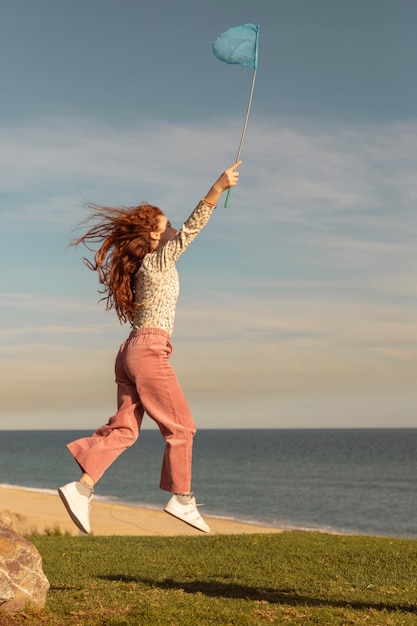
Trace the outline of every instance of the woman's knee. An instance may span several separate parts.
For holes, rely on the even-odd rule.
[[[133,427],[124,425],[116,425],[110,423],[98,429],[95,434],[96,436],[105,438],[109,437],[113,440],[113,444],[116,441],[125,447],[129,447],[134,444],[137,440],[139,436],[139,429],[137,426]]]

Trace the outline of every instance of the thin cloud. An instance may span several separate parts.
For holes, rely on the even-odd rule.
[[[81,300],[72,298],[58,298],[53,295],[26,293],[0,292],[1,309],[13,309],[31,312],[41,312],[53,314],[58,313],[84,313],[90,311],[91,307]]]
[[[293,344],[308,343],[321,344],[323,348],[343,351],[347,349],[373,350],[374,346],[398,346],[411,353],[417,349],[417,330],[414,307],[406,308],[401,303],[374,301],[355,297],[348,291],[334,295],[330,292],[315,294],[298,291],[296,285],[291,292],[290,287],[282,297],[277,293],[257,297],[252,301],[225,294],[222,298],[220,294],[213,300],[200,302],[198,307],[183,307],[176,326],[176,333],[182,341],[195,340],[209,341],[217,338],[246,341],[248,335],[256,336],[256,341]]]
[[[130,194],[155,193],[164,200],[170,198],[174,211],[182,205],[172,195],[182,189],[182,197],[207,182],[207,172],[217,171],[216,164],[227,165],[239,126],[229,120],[217,120],[204,124],[175,125],[166,123],[157,123],[125,129],[116,129],[77,119],[57,119],[29,128],[0,129],[0,166],[3,172],[2,189],[6,192],[39,192],[47,198],[47,189],[52,190],[53,197],[70,201],[69,188],[100,194],[103,198],[111,187],[113,197],[119,193],[122,201]],[[417,184],[414,173],[417,165],[417,124],[371,125],[361,128],[298,127],[296,121],[278,119],[252,122],[242,169],[243,204],[248,205],[258,202],[258,212],[271,214],[271,207],[279,207],[272,215],[279,221],[283,219],[308,219],[322,214],[356,210],[367,211],[377,206],[387,211],[409,210],[417,197]],[[32,219],[39,219],[43,211],[37,200],[32,207],[30,201],[26,213],[33,211]],[[196,159],[196,146],[205,146]],[[245,212],[245,219],[250,220],[251,214]]]

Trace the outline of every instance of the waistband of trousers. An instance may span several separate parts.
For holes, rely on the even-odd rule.
[[[159,335],[164,337],[169,340],[170,338],[170,334],[166,331],[162,329],[154,327],[144,328],[137,328],[133,327],[129,336],[129,337],[133,337],[143,335]]]

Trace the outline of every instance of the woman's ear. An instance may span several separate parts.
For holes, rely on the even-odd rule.
[[[157,241],[158,240],[160,239],[160,233],[154,232],[151,231],[150,234],[150,238]]]

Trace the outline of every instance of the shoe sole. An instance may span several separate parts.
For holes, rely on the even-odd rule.
[[[193,528],[206,533],[211,533],[210,528],[208,528],[208,530],[203,529],[197,526],[183,518],[178,516],[175,512],[170,510],[169,508],[165,507],[164,510],[165,512],[174,517],[180,521],[185,523]]]
[[[72,510],[69,502],[64,492],[60,489],[58,489],[58,493],[68,513],[72,520],[79,530],[88,535],[90,531],[86,529],[80,521],[75,515]]]

